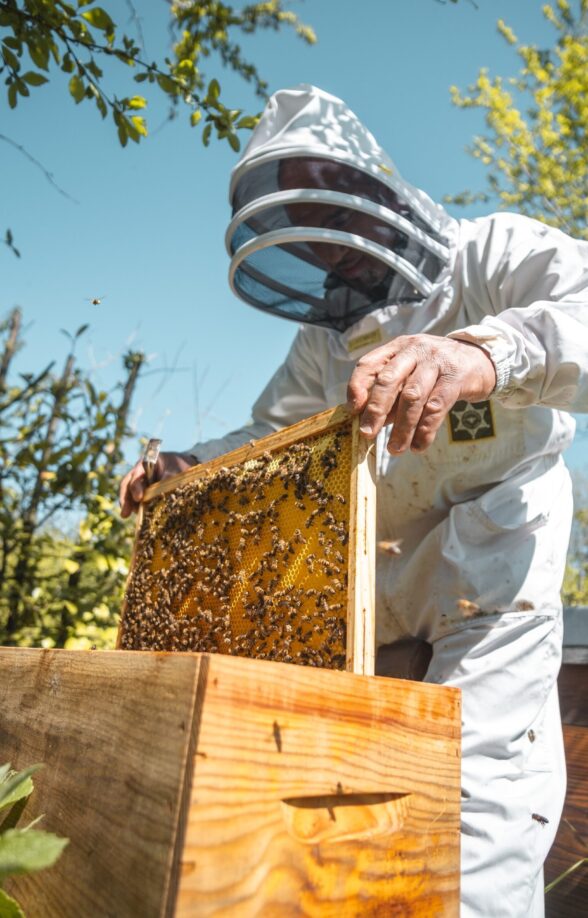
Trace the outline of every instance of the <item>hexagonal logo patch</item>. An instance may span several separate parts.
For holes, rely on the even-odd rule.
[[[484,401],[473,403],[465,400],[461,400],[455,403],[448,416],[450,428],[450,438],[453,443],[491,438],[495,437],[494,421],[490,401]]]

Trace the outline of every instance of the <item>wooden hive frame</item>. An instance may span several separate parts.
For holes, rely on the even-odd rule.
[[[230,477],[259,466],[286,462],[301,449],[312,450],[308,443],[330,442],[330,438],[337,438],[349,452],[348,499],[340,499],[345,505],[346,527],[345,539],[346,559],[346,574],[345,607],[345,669],[350,672],[368,675],[374,674],[375,629],[375,458],[373,444],[360,435],[358,418],[351,415],[344,406],[328,410],[208,462],[191,468],[177,476],[152,485],[147,489],[138,519],[136,539],[117,645],[126,649],[162,649],[209,650],[209,647],[191,646],[188,637],[180,647],[167,644],[158,637],[154,644],[145,639],[145,631],[138,620],[149,603],[147,589],[137,589],[141,569],[153,572],[157,566],[150,555],[146,563],[144,558],[151,550],[147,537],[150,527],[154,532],[159,518],[161,533],[166,519],[164,505],[192,489],[204,488],[216,480],[227,481]],[[185,624],[187,616],[164,617],[155,609],[150,616],[159,616],[157,627],[160,631],[181,620]],[[297,508],[305,506],[300,493],[295,494],[286,481],[283,499],[287,508],[298,499]],[[245,654],[232,645],[230,636],[219,649],[224,652],[257,657],[255,649]],[[194,544],[187,554],[193,564]],[[160,606],[161,602],[150,593],[153,603]],[[240,573],[243,584],[247,583],[245,574]],[[206,506],[200,516],[206,519]],[[319,661],[313,665],[332,665]],[[297,528],[298,539],[305,541]],[[283,656],[269,659],[289,660]],[[185,545],[178,553],[183,556]],[[330,668],[344,668],[333,664]]]

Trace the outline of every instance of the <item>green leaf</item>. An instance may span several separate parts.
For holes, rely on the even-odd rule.
[[[76,103],[79,104],[84,97],[85,91],[85,85],[78,75],[73,75],[69,82],[69,90]]]
[[[41,830],[32,829],[28,830],[16,829],[8,829],[0,838],[0,882],[8,875],[20,874],[47,868],[53,865],[62,853],[69,840]]]
[[[33,783],[29,777],[43,765],[38,764],[29,767],[19,772],[13,773],[9,772],[0,783],[0,809],[10,806],[22,798],[30,795],[33,789]]]
[[[15,83],[17,90],[20,94],[26,97],[30,96],[30,92],[24,80],[17,76]]]
[[[17,106],[17,89],[15,83],[11,83],[8,88],[8,100],[10,108],[13,109]]]
[[[103,119],[107,116],[107,108],[106,104],[104,100],[101,96],[96,96],[96,104],[101,115]]]
[[[139,109],[143,109],[146,105],[146,98],[139,96],[134,96],[129,98],[127,102],[128,107],[135,110]]]
[[[76,573],[80,568],[80,564],[72,559],[64,559],[63,566],[67,573],[70,574]],[[77,611],[77,607],[75,605],[73,611]]]
[[[30,39],[29,41],[28,48],[30,57],[35,65],[40,68],[46,70],[48,69],[49,51],[48,42],[44,39],[38,39],[38,43],[33,45]]]
[[[200,121],[202,117],[202,113],[200,110],[192,111],[190,118],[190,122],[192,126],[196,126]]]
[[[98,80],[103,76],[103,72],[100,67],[96,64],[94,60],[91,60],[85,64],[86,68],[88,72],[89,72]]]
[[[15,786],[13,790],[5,795],[0,803],[0,810],[5,808],[11,806],[19,800],[30,796],[34,788],[33,782],[30,777],[25,778]]]
[[[115,25],[113,21],[105,10],[99,7],[97,7],[81,14],[81,17],[90,23],[94,27],[109,34],[114,34]]]
[[[212,101],[216,101],[219,98],[221,89],[218,80],[214,79],[209,82],[207,97]]]
[[[30,85],[35,86],[39,86],[44,84],[48,82],[48,79],[40,73],[32,71],[30,71],[22,75],[22,78]]]
[[[0,918],[25,918],[24,912],[23,912],[18,904],[14,899],[1,889],[0,890]]]
[[[127,127],[123,120],[118,125],[117,131],[120,144],[124,147],[127,145],[128,139]]]
[[[228,133],[228,140],[230,145],[235,152],[239,152],[241,146],[240,141],[238,137],[235,133]]]
[[[20,63],[18,59],[14,53],[4,44],[2,48],[2,55],[6,64],[15,71],[18,71],[20,68]]]
[[[175,82],[169,77],[164,74],[159,74],[157,77],[157,82],[160,88],[165,92],[169,94],[175,94],[177,88]]]
[[[74,69],[74,63],[73,59],[68,51],[64,56],[62,63],[61,68],[63,72],[71,73]]]
[[[243,116],[237,123],[237,128],[242,129],[253,129],[256,125],[259,119],[254,116]]]
[[[23,797],[9,808],[0,823],[0,837],[7,829],[16,827],[24,811],[28,802],[28,797]],[[43,818],[41,814],[33,823]]]
[[[138,135],[143,136],[147,136],[147,128],[146,123],[144,118],[140,116],[131,116],[130,120]]]
[[[202,140],[204,145],[207,146],[209,145],[212,126],[211,124],[207,124],[204,128],[202,135]]]

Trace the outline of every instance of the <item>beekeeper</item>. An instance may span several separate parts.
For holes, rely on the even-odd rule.
[[[571,484],[561,454],[573,439],[574,422],[566,412],[587,409],[588,245],[531,219],[507,213],[459,222],[401,178],[392,161],[354,114],[338,99],[314,87],[302,86],[273,95],[231,179],[233,218],[226,237],[231,257],[230,282],[235,292],[254,307],[301,324],[289,354],[256,402],[251,423],[221,439],[198,444],[183,454],[163,453],[157,472],[161,478],[349,399],[366,436],[378,439],[378,538],[398,541],[402,554],[379,556],[377,575],[377,639],[382,646],[409,634],[427,640],[434,650],[425,680],[460,687],[463,695],[462,915],[526,918],[544,915],[542,866],[558,825],[565,791],[565,769],[556,684],[561,657],[562,623],[560,592],[572,515]],[[123,516],[135,509],[145,487],[139,464],[126,477],[120,490]]]

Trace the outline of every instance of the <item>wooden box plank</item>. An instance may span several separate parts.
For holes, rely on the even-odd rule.
[[[101,916],[144,918],[170,914],[177,874],[185,789],[192,752],[190,744],[201,659],[192,655],[139,654],[0,648],[0,759],[19,769],[40,761],[46,766],[34,776],[35,790],[25,810],[27,820],[44,813],[43,827],[71,840],[56,868],[12,881],[10,885],[29,918]]]
[[[178,896],[177,914],[245,918],[291,915],[349,918],[360,915],[453,916],[458,914],[460,769],[459,692],[434,686],[330,672],[311,672],[292,666],[279,682],[275,676],[283,666],[252,666],[249,661],[210,656],[205,705],[202,715]],[[232,743],[239,736],[238,756]]]
[[[216,655],[26,650],[0,647],[0,757],[18,768],[44,760],[26,816],[46,813],[46,827],[72,839],[62,858],[49,872],[16,879],[11,886],[30,918],[191,916],[347,918],[360,915],[458,916],[459,884],[460,701],[457,689]]]
[[[558,681],[561,711],[562,715],[567,772],[567,792],[561,821],[545,866],[545,881],[550,883],[579,861],[588,858],[588,703],[588,669],[585,652],[578,663],[564,662]],[[587,911],[588,895],[588,862],[585,862],[546,894],[546,918],[576,918]]]
[[[584,650],[584,658],[582,663],[563,663],[558,680],[558,688],[562,723],[567,724],[588,727],[588,651]],[[580,652],[573,647],[571,651],[565,647],[563,652],[569,654],[574,651],[578,656]]]

